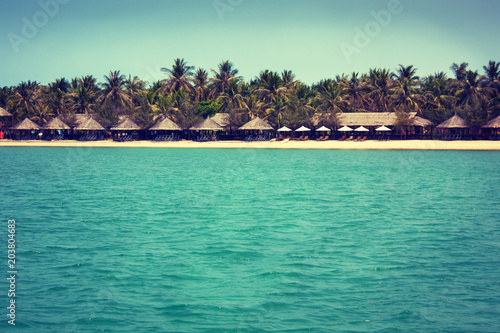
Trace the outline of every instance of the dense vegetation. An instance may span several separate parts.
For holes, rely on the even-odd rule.
[[[266,70],[250,81],[242,80],[232,62],[222,61],[216,70],[195,69],[182,59],[175,59],[171,68],[163,68],[167,79],[149,84],[136,77],[126,77],[118,71],[109,72],[103,83],[97,83],[96,77],[88,76],[68,80],[62,78],[46,85],[28,81],[13,87],[3,87],[0,91],[0,105],[13,114],[15,122],[28,117],[40,125],[60,114],[84,113],[93,114],[106,126],[116,122],[119,115],[128,115],[141,126],[153,125],[154,114],[166,114],[180,125],[187,127],[217,112],[226,112],[235,116],[231,117],[238,126],[256,114],[279,126],[286,125],[293,128],[303,125],[311,125],[312,115],[322,114],[326,125],[335,123],[335,114],[341,112],[398,112],[402,117],[409,112],[414,112],[438,124],[456,113],[468,121],[471,126],[479,126],[500,114],[500,64],[493,61],[483,68],[484,74],[469,69],[467,63],[453,64],[451,69],[455,77],[450,78],[443,72],[420,78],[415,67],[401,65],[393,72],[387,69],[372,69],[366,74],[354,73],[320,81],[310,86],[299,81],[290,70],[279,73]]]

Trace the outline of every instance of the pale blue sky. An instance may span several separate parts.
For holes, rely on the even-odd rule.
[[[437,71],[448,71],[453,62],[469,62],[471,68],[479,70],[491,60],[500,61],[500,19],[500,0],[400,0],[400,5],[394,4],[397,0],[203,0],[40,0],[2,1],[0,15],[0,58],[2,65],[0,76],[0,86],[16,85],[22,81],[35,80],[45,84],[61,77],[69,78],[93,74],[100,83],[110,70],[119,70],[124,74],[136,75],[149,82],[166,77],[159,69],[171,66],[175,57],[184,58],[190,65],[214,70],[221,60],[230,59],[246,80],[252,79],[265,69],[277,71],[292,70],[298,78],[308,84],[343,73],[366,72],[371,68],[387,68],[394,70],[399,64],[414,65],[422,77]],[[389,22],[378,23],[371,12],[387,11],[392,5],[394,9]],[[368,29],[369,37],[364,39],[357,33]],[[37,31],[28,28],[33,24]]]

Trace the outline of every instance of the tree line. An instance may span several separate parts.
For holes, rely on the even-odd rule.
[[[231,121],[239,126],[256,115],[279,126],[297,127],[302,125],[311,126],[311,117],[320,115],[324,125],[336,125],[336,114],[343,112],[396,112],[403,119],[411,111],[438,124],[457,113],[473,127],[478,127],[500,114],[500,63],[493,61],[483,67],[483,73],[469,69],[468,63],[454,64],[450,67],[454,77],[448,77],[445,71],[419,78],[416,67],[399,65],[394,71],[387,69],[371,69],[365,74],[355,73],[341,75],[308,85],[297,79],[292,71],[286,70],[281,73],[265,70],[252,80],[244,81],[231,61],[222,61],[215,70],[196,69],[178,57],[170,68],[161,68],[166,75],[164,80],[148,83],[135,76],[126,76],[117,71],[112,71],[104,77],[104,82],[100,83],[91,75],[69,80],[61,78],[45,85],[29,81],[10,87],[3,87],[0,92],[0,106],[6,109],[19,121],[27,117],[41,125],[52,118],[61,115],[82,114],[92,114],[105,125],[116,124],[120,115],[127,115],[143,127],[152,125],[159,114],[166,115],[183,127],[187,128],[207,117],[219,112],[229,113]]]

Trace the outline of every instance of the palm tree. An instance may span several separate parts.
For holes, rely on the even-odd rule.
[[[29,81],[27,82],[23,82],[14,88],[13,94],[10,98],[10,109],[13,110],[13,116],[18,120],[22,119],[20,118],[31,117],[35,113],[35,109],[37,105],[39,96],[38,92],[40,88],[39,84],[35,81],[33,82]]]
[[[253,82],[257,87],[255,93],[259,94],[265,103],[270,103],[277,97],[281,97],[286,98],[287,93],[288,89],[283,85],[283,81],[278,73],[267,70],[260,73],[260,76]]]
[[[500,75],[500,63],[498,63],[494,61],[489,61],[489,65],[487,66],[483,66],[486,76],[488,80],[488,84],[499,79]]]
[[[291,70],[284,70],[281,75],[281,77],[283,84],[287,89],[291,89],[294,85],[298,83],[298,81],[296,81],[295,76],[292,72]]]
[[[396,85],[392,78],[393,74],[389,70],[385,69],[370,69],[369,77],[370,83],[370,88],[371,92],[367,95],[372,99],[374,105],[376,106],[376,111],[388,112],[390,103],[390,97],[394,92]]]
[[[245,97],[244,97],[242,105],[244,110],[250,120],[256,117],[262,110],[264,106],[264,103],[258,99],[258,97],[254,94],[250,94]]]
[[[209,84],[208,75],[208,74],[206,70],[200,68],[195,72],[193,80],[194,84],[194,100],[199,102],[201,101],[205,101],[208,99],[209,91],[208,82]]]
[[[99,91],[95,83],[97,81],[91,76],[86,76],[76,80],[76,88],[72,88],[72,92],[68,95],[73,98],[73,109],[77,112],[75,113],[89,114],[93,113],[98,96]],[[74,79],[72,82],[72,86],[74,86]]]
[[[462,82],[465,81],[466,77],[467,67],[468,67],[468,63],[464,62],[459,65],[457,63],[453,63],[451,67],[450,68],[453,72],[454,73],[457,80]]]
[[[228,89],[231,82],[235,80],[237,82],[242,77],[237,76],[239,70],[233,68],[234,64],[226,60],[221,62],[218,66],[218,72],[212,69],[211,71],[214,73],[214,77],[210,80],[212,84],[212,95],[214,98],[218,94],[224,93]]]
[[[493,95],[493,89],[483,83],[487,79],[482,76],[476,71],[468,70],[465,74],[465,81],[459,81],[453,85],[455,96],[458,100],[459,106],[466,111],[468,120],[473,126],[477,126],[484,122],[483,119],[490,119],[490,110],[487,105]]]
[[[240,94],[240,90],[238,82],[236,78],[235,78],[230,81],[228,86],[225,91],[219,94],[217,99],[217,103],[221,105],[220,109],[224,111],[229,110],[239,110],[243,109],[244,101],[244,97]]]
[[[415,111],[420,114],[421,110],[419,104],[422,100],[422,96],[418,92],[419,78],[416,74],[416,69],[411,65],[406,67],[402,65],[398,65],[400,66],[392,77],[396,80],[398,84],[395,89],[394,99],[392,104],[396,109],[396,111],[406,112]]]
[[[453,85],[455,95],[458,99],[459,105],[463,107],[469,105],[475,105],[482,102],[486,102],[487,97],[491,96],[492,89],[482,84],[484,82],[485,78],[480,75],[477,71],[468,70],[465,74],[465,80],[457,83]]]
[[[340,82],[341,92],[342,94],[347,96],[347,100],[350,107],[350,111],[355,111],[363,105],[365,101],[364,94],[367,90],[366,83],[361,80],[358,76],[358,73],[353,72],[350,78],[345,78]]]
[[[346,103],[342,97],[342,87],[334,81],[330,80],[321,88],[317,94],[316,99],[319,104],[317,112],[321,114],[332,113],[342,113],[346,107]]]
[[[422,81],[422,98],[424,102],[421,107],[422,114],[425,118],[437,123],[441,122],[446,118],[450,115],[445,111],[453,109],[456,99],[450,92],[450,84],[451,80],[447,78],[446,73],[442,72],[436,73],[425,77]]]
[[[285,122],[289,125],[293,127],[297,127],[301,125],[305,125],[310,126],[311,118],[314,113],[314,109],[310,104],[312,97],[307,93],[308,87],[301,85],[300,87],[292,92],[287,102],[285,107],[286,111],[283,117]]]
[[[45,102],[49,109],[52,110],[54,115],[57,116],[62,114],[66,114],[69,112],[70,106],[69,94],[70,84],[65,78],[60,79],[56,79],[56,81],[52,83],[49,83],[48,87],[44,90],[45,96]]]
[[[166,72],[169,78],[165,80],[165,90],[169,92],[178,91],[182,88],[189,92],[193,91],[192,90],[192,84],[191,86],[193,72],[192,72],[193,66],[188,66],[186,61],[184,59],[176,58],[172,67],[172,69],[164,68],[160,69],[164,72]]]
[[[117,114],[129,113],[132,105],[132,101],[131,96],[127,93],[126,89],[127,85],[127,81],[125,75],[121,75],[119,71],[112,71],[109,75],[104,77],[106,81],[102,85],[103,89],[101,99],[103,103],[105,108],[107,107],[111,108],[116,111]]]

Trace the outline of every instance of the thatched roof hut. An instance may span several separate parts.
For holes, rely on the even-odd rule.
[[[495,118],[489,121],[489,122],[482,126],[482,128],[491,128],[496,129],[500,128],[500,116],[499,116]]]
[[[176,131],[180,131],[183,129],[182,128],[170,119],[167,117],[164,118],[164,119],[160,121],[152,127],[151,126],[150,130],[159,130]]]
[[[230,125],[230,114],[228,113],[216,113],[215,115],[210,118],[222,127],[225,127],[229,125]]]
[[[265,121],[258,117],[256,117],[245,124],[238,129],[243,130],[274,130],[274,128]]]
[[[417,116],[415,116],[412,121],[411,125],[421,127],[426,127],[433,126],[434,124],[434,123],[424,118]]]
[[[54,118],[43,126],[42,125],[42,129],[49,130],[68,130],[71,128],[57,117],[55,118]]]
[[[223,127],[222,127],[217,123],[210,118],[207,118],[207,119],[196,125],[191,127],[190,130],[206,130],[219,131],[223,130]]]
[[[139,130],[142,128],[134,122],[128,117],[125,118],[125,119],[115,126],[111,128],[110,129],[110,130],[115,131],[130,131]]]
[[[39,126],[28,118],[25,118],[24,120],[15,125],[16,126],[11,127],[11,129],[16,130],[36,130],[40,129],[40,126]]]
[[[0,107],[0,117],[12,117],[12,116],[9,112],[4,109],[5,108]]]
[[[78,130],[95,131],[102,131],[106,129],[95,120],[91,117],[88,120],[74,128],[74,130]]]
[[[467,128],[469,127],[464,119],[455,114],[454,116],[438,125],[436,128],[450,129],[457,128]]]

